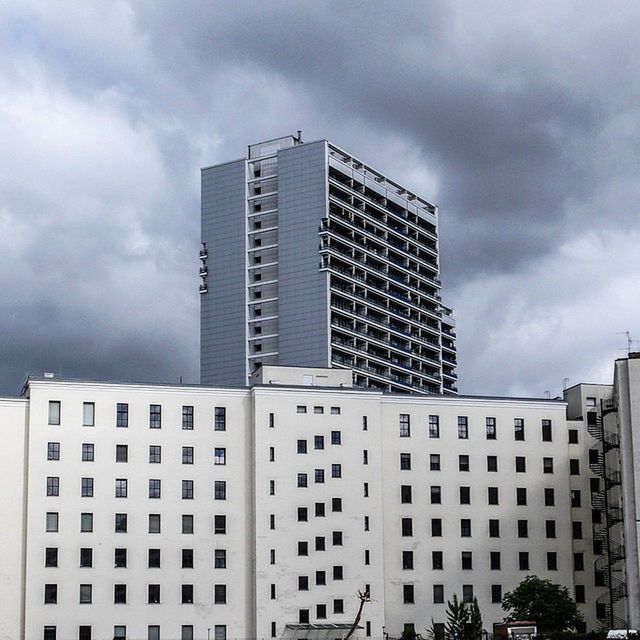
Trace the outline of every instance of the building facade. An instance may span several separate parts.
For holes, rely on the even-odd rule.
[[[399,637],[405,629],[442,634],[447,603],[455,594],[467,603],[477,597],[486,630],[503,619],[501,597],[531,573],[567,586],[585,615],[585,627],[637,625],[637,542],[629,544],[637,528],[633,508],[637,483],[627,455],[632,455],[640,359],[618,363],[616,387],[588,386],[569,389],[565,402],[555,400],[386,394],[353,386],[351,370],[263,366],[243,389],[67,381],[48,378],[29,380],[23,398],[0,400],[0,436],[6,459],[0,473],[3,482],[0,575],[0,638],[57,640],[113,638],[183,639],[295,637],[322,628],[342,629],[353,621],[358,607],[357,590],[369,590],[373,602],[365,605],[358,637]],[[620,434],[622,455],[620,485],[594,483],[604,472],[592,451],[602,445],[587,407],[603,407],[612,395],[622,418]],[[618,528],[603,536],[601,527],[616,513],[613,495],[621,487],[625,510]],[[628,550],[610,567],[601,560],[614,552],[616,537]],[[624,597],[611,600],[614,578],[624,583]],[[609,507],[600,509],[599,490],[607,488]]]
[[[451,311],[442,304],[440,293],[437,208],[325,140],[303,144],[299,134],[249,146],[246,159],[202,169],[201,332],[201,383],[209,385],[245,385],[252,372],[264,364],[348,368],[354,371],[356,386],[385,391],[456,394],[456,333]]]

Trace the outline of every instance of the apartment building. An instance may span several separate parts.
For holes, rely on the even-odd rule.
[[[346,368],[354,371],[356,386],[384,391],[456,394],[455,326],[451,311],[441,303],[438,243],[438,208],[326,140],[304,143],[299,134],[249,146],[246,158],[202,169],[201,330],[201,383],[209,385],[246,385],[249,375],[263,364]]]
[[[602,566],[603,551],[613,552],[612,541],[598,533],[612,511],[592,507],[602,486],[593,484],[601,475],[590,450],[602,445],[584,408],[607,400],[612,388],[571,388],[565,402],[556,400],[387,394],[353,386],[351,370],[263,366],[244,388],[151,385],[63,380],[52,378],[29,379],[21,398],[0,400],[0,436],[6,463],[0,469],[3,487],[0,533],[4,552],[0,561],[0,637],[54,640],[111,638],[200,639],[342,636],[358,610],[357,590],[368,589],[373,600],[365,606],[358,637],[399,637],[406,628],[423,634],[433,621],[441,637],[447,603],[454,594],[468,603],[477,597],[487,631],[504,616],[500,599],[527,575],[535,574],[567,586],[580,604],[588,630],[611,623],[611,615],[626,617],[626,597],[610,603],[613,576],[630,585],[631,624],[638,624],[631,601],[633,576],[631,548],[610,572]],[[628,359],[617,375],[631,377],[633,390],[638,360]],[[636,485],[622,463],[626,506]],[[625,516],[623,537],[636,528],[635,516]]]

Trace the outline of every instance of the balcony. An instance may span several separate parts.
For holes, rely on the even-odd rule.
[[[204,265],[199,268],[199,273],[200,277],[206,277],[208,273],[208,269],[207,265]]]
[[[199,292],[200,294],[204,294],[208,292],[208,287],[206,283],[204,283],[199,285]]]

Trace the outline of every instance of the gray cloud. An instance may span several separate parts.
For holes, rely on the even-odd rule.
[[[596,3],[418,2],[360,4],[339,2],[195,2],[120,2],[105,4],[69,2],[66,9],[31,1],[0,9],[0,135],[10,153],[0,158],[0,318],[0,391],[15,392],[26,370],[61,369],[68,375],[157,380],[197,377],[197,269],[199,167],[242,156],[246,144],[303,128],[306,139],[329,138],[440,204],[444,292],[458,307],[463,392],[539,392],[546,371],[602,372],[615,342],[615,314],[625,329],[638,309],[611,294],[618,277],[606,254],[637,231],[640,68],[636,36],[640,10],[634,2],[616,2],[605,15]],[[537,349],[523,348],[537,339],[531,320],[542,306],[551,320]],[[570,253],[584,238],[593,255],[590,261]],[[593,278],[599,280],[595,299],[606,298],[608,313],[594,311]],[[602,351],[577,349],[578,342],[607,345]],[[517,327],[526,327],[532,337],[524,341]],[[539,292],[562,291],[562,296],[541,296]],[[593,243],[592,233],[600,234],[604,244]]]

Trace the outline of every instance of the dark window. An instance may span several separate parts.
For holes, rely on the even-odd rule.
[[[430,498],[431,504],[441,504],[441,487],[433,484],[430,488]]]
[[[214,431],[226,431],[226,407],[215,407],[214,414]]]
[[[460,519],[460,533],[461,537],[471,537],[471,519]]]
[[[298,555],[299,556],[308,556],[308,542],[306,541],[298,541],[297,545]]]
[[[517,488],[516,489],[516,501],[517,505],[522,506],[526,505],[527,503],[527,490],[528,489],[519,487]]]
[[[341,566],[333,566],[332,570],[333,576],[333,580],[343,580],[343,567]]]
[[[362,419],[362,430],[368,430],[368,418],[367,416],[363,416]]]
[[[495,440],[497,436],[496,421],[496,417],[486,417],[486,440]]]
[[[82,461],[94,461],[94,444],[90,443],[83,443],[82,446],[81,457]]]
[[[149,479],[148,496],[151,499],[157,499],[161,498],[161,479]]]
[[[429,431],[429,438],[440,438],[439,419],[439,415],[429,415],[429,421],[428,425]]]
[[[443,551],[432,551],[432,570],[443,570]]]
[[[148,584],[148,604],[160,604],[160,584]]]
[[[60,460],[60,442],[49,442],[47,445],[47,460]]]
[[[526,471],[526,458],[523,456],[516,456],[515,459],[515,464],[516,472],[525,473]]]
[[[43,639],[46,640],[56,640],[57,637],[56,632],[56,626],[52,626],[48,625],[49,626],[44,626],[44,630]]]
[[[578,430],[576,429],[569,429],[568,432],[568,440],[569,444],[577,444],[579,443]]]
[[[315,539],[315,550],[318,551],[324,551],[326,548],[326,544],[325,537],[323,536],[316,536]]]
[[[414,556],[413,551],[402,551],[402,566],[403,570],[413,570],[414,566]]]
[[[182,430],[193,430],[194,426],[194,406],[182,406]]]
[[[553,571],[557,570],[557,553],[555,552],[547,552],[546,557],[547,555],[547,569]]]
[[[126,498],[128,494],[128,483],[127,479],[119,478],[115,480],[115,498]]]
[[[501,553],[493,550],[490,554],[490,570],[501,570]]]
[[[44,604],[57,604],[57,584],[45,584],[44,599]]]
[[[92,640],[91,631],[91,625],[80,625],[78,628],[78,640]]]
[[[314,479],[315,483],[323,483],[325,482],[325,478],[324,469],[315,469],[314,472]]]
[[[548,474],[550,474],[554,472],[553,458],[549,457],[543,457],[543,473]]]
[[[582,539],[583,535],[582,532],[582,522],[578,521],[573,521],[572,524],[572,538],[575,539]]]
[[[306,473],[298,473],[297,476],[297,486],[300,487],[306,487],[308,486],[307,475]]]
[[[412,518],[401,518],[401,526],[402,536],[413,536],[412,522]]]
[[[331,431],[331,444],[334,445],[340,445],[341,443],[341,432],[339,431]]]
[[[571,490],[571,507],[576,508],[580,508],[581,506],[581,491],[579,490]]]
[[[214,515],[214,534],[226,534],[226,515]]]
[[[469,435],[468,428],[468,416],[458,416],[458,439],[468,439]]]
[[[128,462],[128,445],[124,444],[116,444],[116,448],[115,461],[124,463]]]
[[[93,513],[81,513],[81,517],[80,532],[93,532]],[[116,518],[116,525],[117,523],[117,516]]]
[[[181,602],[184,604],[192,604],[194,599],[193,592],[193,584],[181,584]]]
[[[502,603],[502,585],[491,585],[491,603]]]
[[[410,470],[411,468],[411,454],[409,453],[400,453],[400,469],[403,470]]]
[[[123,568],[127,567],[127,548],[114,548],[114,568]]]
[[[464,570],[472,570],[472,552],[468,551],[461,551],[461,568]]]
[[[439,584],[433,584],[433,603],[436,604],[444,603],[444,586]]]
[[[488,457],[487,455],[487,471],[490,472],[497,472],[498,470],[498,461],[497,456],[493,455],[489,455]]]
[[[488,490],[488,505],[495,505],[499,504],[499,491],[498,487],[488,487],[487,492]]]
[[[414,604],[415,600],[414,589],[414,585],[403,585],[403,604]]]
[[[541,424],[542,430],[542,440],[545,442],[552,442],[552,424],[551,420],[543,419]]]
[[[431,535],[434,537],[442,537],[442,518],[431,518]]]
[[[473,602],[474,598],[473,585],[463,585],[462,590],[462,599],[463,603],[469,604]]]
[[[126,604],[127,587],[126,584],[114,584],[114,604]]]
[[[305,591],[309,589],[309,580],[308,576],[298,576],[298,590]]]
[[[325,515],[325,503],[323,502],[316,502],[314,506],[314,515],[317,517],[324,517]]]
[[[332,464],[331,467],[331,474],[332,478],[338,478],[342,477],[341,468],[341,464]]]
[[[93,552],[92,548],[80,548],[80,567],[92,567]]]
[[[570,475],[580,475],[580,463],[579,459],[570,459],[569,462],[570,471]]]
[[[115,513],[115,532],[122,532],[127,533],[127,514],[121,513]]]
[[[46,492],[46,496],[59,496],[59,477],[47,477]],[[82,482],[84,483],[85,478]]]
[[[525,441],[525,428],[524,419],[520,418],[514,418],[514,439],[517,441]]]
[[[489,519],[489,537],[500,537],[500,521],[497,519]]]
[[[341,512],[342,510],[342,499],[340,498],[332,498],[332,511],[335,512]]]
[[[226,595],[226,584],[214,584],[214,604],[226,604],[227,600]]]
[[[307,452],[307,441],[303,439],[298,439],[297,442],[297,453],[300,454],[306,454]]]
[[[194,516],[191,514],[183,514],[181,518],[181,530],[182,534],[194,534]]]
[[[58,548],[50,547],[45,548],[45,567],[58,567]]]
[[[219,568],[224,569],[227,565],[226,559],[227,559],[226,553],[226,549],[214,549],[214,568]]]
[[[182,549],[182,568],[194,568],[194,558],[193,549]]]
[[[409,414],[399,414],[399,433],[400,437],[410,437],[410,418]]]
[[[574,571],[584,571],[584,553],[580,552],[573,553],[573,559]]]
[[[469,455],[463,454],[464,455],[459,455],[459,471],[466,472],[470,470],[470,462]]]
[[[336,614],[343,614],[344,612],[344,600],[342,599],[334,599],[333,602],[333,613]]]
[[[299,612],[299,623],[302,624],[308,624],[309,622],[309,610],[307,609],[300,609]]]
[[[406,504],[412,503],[412,489],[411,485],[401,485],[401,503]]]
[[[528,536],[528,521],[526,520],[519,520],[517,521],[517,525],[518,537],[521,538],[527,538]]]
[[[182,464],[194,464],[194,446],[182,446]]]
[[[316,607],[316,618],[319,619],[326,619],[327,612],[326,611],[326,605],[324,604],[317,604]]]
[[[300,522],[304,522],[308,521],[308,511],[306,507],[298,507],[297,512],[297,520]]]
[[[529,570],[529,553],[527,552],[519,552],[518,557],[519,565],[519,569],[522,570]]]
[[[161,446],[157,445],[149,445],[149,463],[161,463]]]
[[[214,500],[226,500],[226,489],[227,483],[225,481],[216,480],[214,483]]]
[[[441,469],[441,464],[440,455],[438,454],[430,454],[430,470],[433,471],[440,471]]]
[[[471,502],[470,487],[466,486],[460,486],[459,489],[460,504],[470,504]]]
[[[155,404],[150,404],[149,421],[149,428],[156,429],[161,428],[161,405]]]
[[[316,571],[315,576],[315,583],[317,586],[321,586],[326,585],[326,572],[324,571]]]
[[[149,548],[148,551],[148,568],[160,568],[161,564],[161,550],[157,548]]]
[[[544,491],[544,502],[545,506],[554,506],[555,504],[555,496],[554,489],[552,488],[545,488]]]
[[[584,585],[575,585],[575,599],[576,603],[585,603],[585,589]]]
[[[556,524],[555,520],[546,520],[545,523],[545,534],[546,538],[555,538],[556,536]]]
[[[92,601],[92,584],[80,584],[79,595],[79,604],[90,604]]]
[[[120,427],[124,428],[128,427],[128,403],[117,403],[116,427]]]
[[[332,544],[335,546],[341,546],[343,543],[343,533],[340,531],[333,531],[332,534]]]

